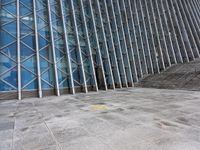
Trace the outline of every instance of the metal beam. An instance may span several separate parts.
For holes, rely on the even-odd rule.
[[[38,35],[38,29],[37,25],[38,27],[37,18],[36,4],[36,0],[33,0],[33,9],[34,21],[34,25],[35,31],[34,29],[35,35],[35,41],[36,55],[37,71],[38,87],[38,95],[40,99],[42,96],[42,92],[41,77],[40,62],[39,46]]]
[[[119,37],[119,33],[117,25],[116,20],[115,14],[113,6],[112,1],[108,0],[110,1],[105,2],[107,6],[107,10],[109,11],[110,19],[109,17],[110,21],[110,25],[112,28],[112,32],[114,36],[113,35],[113,40],[115,44],[115,47],[118,60],[120,72],[121,82],[122,82],[122,86],[124,86],[128,87],[127,80],[126,72],[125,70],[124,59],[122,54],[121,43]]]
[[[127,44],[127,48],[129,57],[130,65],[132,72],[132,77],[134,82],[138,82],[138,76],[136,67],[135,56],[133,50],[132,40],[130,35],[130,31],[128,23],[128,19],[127,15],[126,8],[124,0],[120,0],[119,2],[118,0],[118,6],[119,6],[121,10],[121,14],[122,22],[124,26],[124,33],[126,38],[125,40]]]
[[[83,6],[84,8],[82,0],[79,0],[81,9],[81,14],[83,21],[83,25],[86,37],[86,39],[87,43],[89,52],[88,55],[89,59],[91,63],[91,69],[93,78],[94,82],[93,80],[95,86],[95,90],[98,91],[98,87],[97,83],[95,70],[94,68],[94,64],[93,60],[92,55],[91,47],[89,39],[88,30],[86,22],[85,14],[84,10]]]
[[[71,91],[73,95],[74,93],[75,95],[75,92],[74,81],[72,71],[72,67],[70,59],[70,53],[68,45],[68,37],[67,32],[66,21],[64,13],[64,9],[63,0],[59,0],[61,11],[62,23],[64,31],[64,35],[65,49],[67,58],[67,62],[69,74],[71,88],[70,86],[71,89],[69,89],[73,91]]]
[[[190,3],[193,11],[195,15],[195,19],[198,23],[200,26],[200,21],[199,10],[194,1],[192,0],[188,3]]]
[[[157,1],[157,2],[159,8],[160,16],[163,28],[163,30],[167,46],[168,51],[170,58],[171,63],[173,64],[177,64],[177,60],[175,56],[175,52],[172,41],[172,37],[170,36],[172,36],[169,30],[169,29],[166,16],[165,11],[165,9],[163,5],[163,0],[159,1],[161,0]]]
[[[179,21],[177,15],[177,11],[176,11],[172,1],[170,0],[168,1],[166,1],[166,3],[168,7],[171,11],[169,12],[171,12],[171,16],[174,24],[174,28],[177,30],[175,30],[177,35],[177,40],[178,38],[180,48],[182,55],[183,61],[185,62],[189,62],[189,58],[186,48],[187,47],[185,42],[184,39],[186,38],[184,38],[182,29],[179,23]]]
[[[188,57],[189,57],[189,60],[194,60],[194,55],[192,50],[191,43],[190,43],[188,35],[186,30],[184,21],[183,21],[179,7],[177,3],[177,1],[174,1],[170,0],[172,5],[173,5],[176,11],[176,16],[178,20],[178,24],[180,25],[180,29],[183,37],[186,49]]]
[[[182,4],[183,2],[178,0],[176,1],[178,6],[179,6],[180,14],[181,12],[182,19],[184,22],[185,28],[190,42],[193,54],[195,58],[199,58],[200,55],[199,54],[198,48],[196,43],[195,40],[194,34],[192,34],[192,29],[191,29],[192,27],[189,23],[188,17],[186,15],[186,11],[185,13],[186,9],[185,9]]]
[[[175,54],[176,56],[177,63],[183,63],[183,58],[181,57],[183,57],[181,53],[180,47],[178,41],[178,37],[176,33],[175,26],[175,24],[172,19],[172,14],[169,8],[168,3],[167,1],[163,0],[162,0],[162,4],[165,10],[164,11],[164,12],[166,16],[167,21],[169,30],[169,32],[171,35],[173,45]]]
[[[18,100],[21,100],[22,99],[21,84],[21,61],[20,56],[21,58],[20,47],[20,7],[19,0],[15,1],[18,3],[16,3],[17,11],[16,15],[17,19],[17,75],[18,91]]]
[[[100,64],[102,70],[103,78],[103,82],[105,87],[104,87],[106,91],[108,88],[105,74],[105,70],[104,66],[101,52],[99,43],[99,39],[98,38],[96,26],[97,26],[95,20],[94,16],[93,9],[92,5],[91,0],[87,0],[89,1],[89,6],[91,14],[93,27],[94,33],[95,35],[95,39],[97,43],[96,42],[97,46],[97,50],[99,58]]]
[[[194,39],[193,40],[195,41],[192,41],[196,44],[197,52],[195,53],[197,58],[199,58],[200,56],[199,52],[200,48],[200,33],[198,36],[198,30],[196,28],[195,23],[196,19],[193,20],[192,17],[192,13],[189,12],[189,5],[186,4],[185,0],[183,0],[181,3],[183,10],[185,13],[185,17],[187,17],[187,21],[190,28],[190,32]]]
[[[147,75],[148,73],[147,62],[146,58],[148,57],[145,54],[144,50],[143,41],[142,37],[140,24],[139,21],[139,17],[136,4],[136,0],[131,0],[130,3],[131,1],[131,5],[132,9],[131,7],[133,14],[134,17],[135,15],[135,22],[136,32],[137,38],[139,41],[138,45],[139,49],[140,57],[141,57],[142,65],[143,75]]]
[[[147,27],[146,22],[144,18],[143,6],[142,5],[141,0],[140,0],[138,1],[137,1],[139,6],[138,7],[138,14],[140,11],[140,16],[141,14],[140,18],[141,20],[140,24],[142,31],[143,41],[144,49],[146,53],[147,59],[148,72],[149,74],[153,74],[154,72],[153,68],[153,64],[150,51],[150,47],[149,45],[147,32],[146,25]]]
[[[197,33],[200,39],[200,22],[198,22],[198,18],[196,18],[195,12],[196,14],[195,10],[196,12],[195,8],[193,8],[191,3],[193,2],[191,2],[185,1],[185,5],[189,6],[188,7],[189,12],[187,13],[190,13],[195,27],[197,31]]]
[[[163,70],[165,70],[166,67],[164,59],[163,52],[161,47],[160,38],[158,31],[158,26],[157,28],[155,14],[153,7],[154,8],[151,0],[149,0],[147,3],[149,7],[150,16],[152,20],[151,21],[153,31],[153,36],[154,40],[158,55],[158,59],[160,71]]]
[[[142,70],[141,61],[139,53],[139,49],[138,44],[139,40],[136,37],[135,24],[134,26],[133,14],[131,6],[130,0],[126,0],[127,4],[128,7],[127,12],[129,12],[129,16],[128,17],[130,21],[129,20],[129,24],[128,22],[130,28],[129,28],[130,30],[131,36],[132,34],[131,39],[133,47],[133,51],[135,51],[134,53],[136,61],[137,64],[136,64],[138,79],[141,78],[143,78],[143,74]]]
[[[133,80],[131,71],[130,62],[128,54],[127,46],[125,37],[123,25],[122,21],[121,14],[118,1],[114,0],[116,1],[111,0],[111,5],[113,5],[113,9],[115,12],[115,16],[118,21],[115,23],[117,23],[118,31],[120,35],[121,48],[123,57],[124,57],[124,65],[126,73],[127,80],[128,86],[133,86]]]
[[[101,24],[99,24],[102,34],[103,37],[102,37],[104,48],[105,48],[104,51],[105,54],[104,59],[107,59],[107,63],[109,63],[104,65],[108,65],[108,71],[110,72],[106,72],[108,75],[110,79],[108,80],[111,80],[111,87],[109,87],[115,89],[115,85],[113,75],[111,64],[110,58],[109,56],[108,47],[106,42],[106,38],[105,31],[104,29],[102,16],[100,11],[100,7],[98,1],[99,0],[95,0],[94,3],[95,3],[97,8],[96,9],[96,10],[98,14],[97,14],[99,18],[98,18],[100,22],[99,23]],[[108,83],[107,84],[108,86]]]
[[[51,45],[53,57],[54,72],[55,76],[55,85],[56,95],[59,96],[60,96],[59,84],[58,79],[57,65],[56,58],[55,46],[54,41],[54,37],[52,23],[51,13],[50,0],[47,0],[48,14],[48,20],[49,18],[48,22],[49,20],[50,33],[51,37],[50,35],[51,41]]]
[[[101,11],[103,19],[105,16],[104,26],[106,34],[107,40],[108,46],[109,44],[110,50],[109,48],[111,60],[115,62],[112,63],[113,68],[112,66],[114,73],[113,71],[114,78],[116,83],[119,88],[122,88],[122,84],[120,76],[120,69],[119,69],[121,66],[121,60],[119,59],[117,59],[117,57],[116,53],[117,49],[115,49],[114,41],[112,32],[110,22],[108,13],[107,4],[105,0],[103,0],[98,2],[101,2],[102,7],[100,7],[104,9]],[[104,13],[104,17],[103,15]]]
[[[164,32],[163,25],[161,20],[161,16],[160,14],[158,5],[157,0],[152,0],[154,7],[153,6],[155,13],[157,22],[155,23],[157,23],[158,31],[160,39],[161,47],[163,51],[164,56],[165,60],[164,58],[166,66],[166,67],[170,67],[171,65],[171,61],[169,55],[168,49],[167,47],[166,40]]]
[[[146,22],[147,38],[149,41],[149,46],[151,54],[152,62],[154,70],[154,73],[160,73],[160,71],[158,61],[158,57],[157,59],[158,53],[157,55],[155,44],[153,35],[153,31],[151,21],[150,15],[147,2],[145,1],[147,0],[142,0],[141,3],[141,5],[143,10],[144,18],[145,16],[144,21]]]
[[[73,23],[74,26],[76,39],[77,43],[77,48],[79,53],[78,54],[80,58],[81,67],[83,79],[83,84],[84,92],[87,93],[88,91],[86,80],[85,72],[83,63],[82,54],[80,46],[79,36],[78,35],[78,31],[76,19],[75,13],[74,4],[73,0],[70,0],[70,5],[72,13]]]

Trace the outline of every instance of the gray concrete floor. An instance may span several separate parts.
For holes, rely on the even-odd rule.
[[[11,149],[16,150],[88,150],[200,150],[200,92],[175,90],[168,90],[133,88],[115,91],[104,91],[85,94],[70,95],[58,97],[51,97],[40,99],[29,99],[21,101],[0,101],[0,150],[7,150]]]

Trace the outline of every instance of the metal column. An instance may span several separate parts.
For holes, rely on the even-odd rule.
[[[35,42],[36,46],[35,44],[36,48],[35,46],[36,50],[36,54],[37,66],[37,71],[38,87],[38,95],[40,99],[42,96],[42,92],[41,77],[40,62],[39,46],[38,41],[39,43],[38,38],[38,31],[37,24],[38,26],[37,21],[37,17],[36,4],[36,0],[33,0],[33,8],[34,20],[35,36]]]
[[[52,22],[51,15],[50,0],[47,0],[48,12],[49,25],[50,29],[51,41],[51,45],[53,57],[54,72],[55,74],[55,82],[56,86],[55,84],[56,91],[56,95],[59,96],[60,96],[59,84],[58,79],[57,67],[56,58],[56,54],[55,49],[54,40],[53,36],[54,38],[53,31]]]
[[[75,12],[74,7],[73,0],[70,0],[70,5],[72,13],[73,23],[75,31],[75,33],[77,44],[78,54],[80,59],[80,63],[82,72],[83,80],[83,86],[84,92],[86,92],[87,94],[88,90],[86,80],[85,72],[83,64],[83,61],[81,53],[82,53],[81,51],[79,39],[78,35],[78,31],[77,27]]]
[[[137,11],[136,0],[130,0],[131,4],[131,6],[130,4],[133,14],[132,16],[136,17],[133,19],[135,19],[136,35],[139,42],[138,43],[139,51],[141,59],[143,74],[143,75],[147,75],[148,73],[147,62],[146,60],[147,56],[145,54],[144,49],[142,36],[141,31],[139,20],[138,12]]]
[[[75,94],[75,91],[73,77],[72,70],[71,66],[72,67],[70,59],[70,54],[68,44],[68,38],[67,34],[66,21],[64,16],[64,12],[63,8],[64,10],[63,0],[59,0],[61,11],[62,22],[64,31],[65,47],[67,58],[67,62],[66,62],[68,66],[69,71],[69,75],[71,87],[70,86],[71,90],[70,88],[72,94]]]
[[[102,55],[100,50],[99,41],[97,33],[96,24],[94,16],[93,11],[91,0],[88,0],[89,4],[89,6],[91,14],[93,27],[94,33],[92,34],[95,34],[95,39],[97,43],[96,42],[97,46],[97,50],[99,57],[100,64],[102,71],[103,76],[103,80],[105,88],[106,91],[108,88],[105,74],[105,70],[103,62]]]
[[[170,56],[170,60],[172,64],[177,64],[177,61],[175,55],[175,51],[173,46],[171,34],[169,30],[166,17],[165,10],[163,4],[163,0],[160,1],[162,2],[158,1],[157,2],[159,9],[161,21],[163,28],[163,30],[167,46],[169,55]]]
[[[135,27],[133,19],[133,12],[132,12],[130,0],[125,0],[125,4],[126,3],[128,8],[127,9],[127,17],[129,18],[127,18],[129,22],[128,23],[131,36],[132,45],[136,62],[136,66],[138,78],[143,78],[143,75],[141,63],[139,52],[138,42],[139,42],[137,38],[136,39],[136,34]]]
[[[182,18],[181,14],[177,1],[173,1],[171,0],[172,5],[174,5],[176,11],[176,15],[178,20],[178,24],[180,25],[181,32],[183,37],[186,48],[187,54],[190,60],[194,60],[194,55],[190,41],[186,30],[185,24]]]
[[[141,3],[142,5],[143,3],[142,9],[143,7],[143,12],[145,17],[144,19],[146,23],[147,37],[149,41],[149,45],[151,53],[152,63],[154,67],[154,73],[160,73],[160,72],[158,61],[158,57],[157,59],[158,53],[157,54],[155,44],[154,40],[152,27],[150,15],[148,8],[148,6],[146,0],[142,0]]]
[[[187,48],[186,44],[184,40],[185,40],[185,37],[183,35],[184,32],[182,30],[180,26],[180,25],[177,15],[177,11],[176,11],[174,6],[172,0],[168,0],[170,1],[166,1],[166,3],[168,7],[171,11],[171,15],[174,25],[175,30],[178,38],[177,37],[179,44],[182,56],[184,62],[189,62],[189,58],[186,48]]]
[[[112,64],[114,64],[112,68],[114,72],[114,69],[116,73],[113,73],[114,77],[114,79],[118,81],[118,83],[114,83],[119,87],[122,88],[122,83],[123,79],[121,79],[121,68],[122,62],[120,58],[119,60],[116,54],[117,49],[115,47],[114,42],[113,35],[110,23],[108,12],[107,5],[105,0],[100,0],[99,3],[101,3],[101,8],[102,8],[101,12],[103,14],[101,15],[104,19],[104,25],[107,41],[108,47],[109,45],[110,57],[111,61],[113,61]]]
[[[106,76],[108,77],[107,80],[108,84],[107,82],[107,86],[110,86],[107,88],[111,88],[115,89],[115,85],[113,76],[111,64],[109,54],[107,45],[106,41],[105,30],[104,32],[103,22],[101,14],[99,5],[96,0],[92,2],[94,3],[93,4],[95,3],[97,8],[95,10],[96,11],[99,23],[99,25],[98,23],[100,30],[101,28],[102,36],[102,43],[104,47],[104,48],[100,50],[102,50],[102,54],[103,54],[105,55],[101,58],[105,60],[106,60],[104,63],[104,64],[106,67],[107,71],[105,71]],[[97,28],[97,23],[96,26]],[[92,9],[94,10],[94,8]],[[106,62],[107,61],[107,64]]]
[[[109,12],[110,17],[109,15],[110,22],[109,23],[112,28],[113,39],[114,45],[115,43],[115,48],[118,60],[120,72],[121,82],[122,82],[122,86],[128,87],[127,81],[127,77],[125,69],[124,60],[122,53],[121,44],[119,37],[119,34],[116,21],[114,10],[112,3],[112,1],[108,0],[110,1],[105,2],[106,4],[107,9],[110,13]]]
[[[81,9],[81,14],[83,21],[84,28],[86,36],[87,46],[88,44],[89,55],[88,56],[90,60],[91,64],[92,70],[91,70],[93,75],[95,87],[95,90],[98,91],[98,87],[96,77],[95,69],[94,68],[94,64],[93,60],[92,55],[91,47],[89,39],[88,31],[86,23],[85,12],[84,14],[83,4],[82,0],[79,0],[80,5]]]
[[[166,67],[163,54],[161,46],[160,39],[158,31],[158,28],[156,24],[155,11],[154,13],[153,5],[151,0],[149,0],[147,3],[149,7],[150,16],[151,20],[153,35],[153,37],[155,45],[158,55],[158,59],[160,71],[163,70],[165,70]]]
[[[168,3],[167,1],[163,0],[162,0],[162,4],[164,8],[164,12],[166,16],[167,21],[169,30],[169,34],[170,33],[172,37],[172,41],[174,49],[174,50],[176,57],[177,63],[183,63],[183,60],[181,52],[178,41],[178,39],[175,29],[175,25],[172,19],[172,14],[169,8]]]
[[[17,15],[16,13],[17,17],[16,15],[17,19],[17,75],[18,91],[18,100],[21,100],[22,99],[21,84],[21,62],[20,55],[21,57],[20,50],[20,12],[19,8],[20,10],[19,0],[15,1],[18,3],[16,4],[17,10]]]
[[[193,36],[191,28],[193,27],[190,25],[189,26],[189,22],[185,12],[185,8],[183,7],[182,2],[181,2],[178,0],[177,1],[177,5],[179,5],[179,10],[181,14],[180,15],[182,16],[182,20],[184,21],[185,28],[187,32],[188,37],[193,51],[192,51],[195,58],[199,58],[200,55],[199,54],[198,48],[196,43],[195,40],[194,36]]]
[[[139,18],[140,20],[139,21],[141,29],[141,33],[143,40],[143,44],[144,50],[146,54],[147,64],[148,68],[148,72],[149,74],[153,74],[154,73],[153,64],[150,51],[150,47],[149,45],[147,31],[146,26],[146,22],[144,18],[143,8],[142,5],[141,0],[137,1],[136,0],[136,4],[138,9],[138,14],[140,14],[140,18]]]
[[[129,26],[128,25],[128,21],[127,16],[126,9],[125,5],[124,0],[120,0],[116,2],[118,3],[117,4],[120,12],[121,9],[120,16],[121,14],[122,25],[124,32],[124,33],[126,44],[127,49],[129,57],[131,72],[132,70],[132,77],[134,82],[138,82],[138,77],[136,68],[136,64],[134,55],[133,50],[131,39]]]

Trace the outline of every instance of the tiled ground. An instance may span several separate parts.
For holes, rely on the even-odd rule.
[[[51,97],[40,99],[29,99],[21,101],[0,101],[0,150],[57,150],[144,150],[200,150],[200,92],[172,90],[145,89],[139,88],[131,88],[114,91],[101,91],[96,93],[69,95],[60,97]]]

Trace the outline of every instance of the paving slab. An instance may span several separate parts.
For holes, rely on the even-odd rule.
[[[196,91],[159,89],[145,88],[129,88],[123,89],[94,92],[90,92],[86,94],[67,95],[59,97],[53,96],[40,99],[36,98],[31,98],[20,101],[15,100],[9,101],[0,101],[0,150],[88,150],[200,150],[200,92]]]

